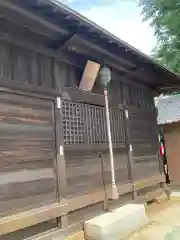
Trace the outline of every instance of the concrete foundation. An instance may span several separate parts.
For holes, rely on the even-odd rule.
[[[143,204],[128,204],[126,205],[121,207],[109,213],[106,213],[94,218],[90,220],[85,223],[85,235],[87,240],[118,240],[122,239],[130,234],[134,231],[137,230],[149,222],[148,221],[145,211],[145,208]]]

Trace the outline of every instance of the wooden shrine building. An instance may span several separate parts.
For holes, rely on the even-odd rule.
[[[154,61],[148,57],[77,13],[54,0],[0,0],[0,218],[0,239],[38,239],[42,240],[60,236],[81,227],[84,220],[129,201],[147,201],[162,193],[164,180],[161,162],[159,158],[156,111],[154,104],[154,96],[165,91],[172,91],[180,86],[180,77]],[[108,87],[112,138],[115,161],[115,177],[119,195],[119,200],[113,201],[111,195],[111,177],[103,92],[102,86],[98,84],[98,66],[108,66],[112,73],[112,80]],[[79,86],[81,82],[89,78],[95,79],[89,91],[82,91]],[[99,159],[98,153],[102,153],[103,161]]]

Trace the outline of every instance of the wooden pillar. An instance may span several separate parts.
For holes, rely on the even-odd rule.
[[[159,163],[159,168],[160,172],[164,177],[164,181],[160,183],[161,187],[164,191],[166,194],[168,199],[170,199],[170,191],[167,186],[165,178],[164,169],[164,167],[163,160],[160,154],[160,146],[159,135],[158,135],[157,139],[158,143],[157,141],[158,149],[157,156]],[[157,135],[158,133],[158,125],[157,127]]]
[[[64,154],[64,140],[63,136],[62,115],[62,105],[61,98],[59,97],[57,97],[55,103],[55,119],[56,139],[56,157],[57,163],[56,167],[57,173],[57,192],[58,202],[63,205],[66,205],[67,190],[66,181],[66,164]],[[61,219],[58,219],[58,223],[59,227],[64,228],[66,228],[68,225],[68,215],[67,213],[63,213],[65,214],[59,218]]]
[[[107,211],[108,211],[108,189],[105,179],[105,174],[104,161],[102,153],[98,153],[98,156],[101,162],[101,169],[102,175],[102,179],[104,190],[104,210]]]
[[[153,111],[154,109],[154,114],[156,117],[156,123],[157,139],[157,148],[158,146],[157,156],[159,163],[159,170],[162,175],[164,175],[164,181],[160,183],[161,187],[162,188],[163,188],[166,194],[168,199],[170,199],[170,191],[166,183],[164,172],[164,169],[163,160],[160,155],[160,147],[159,134],[158,119],[157,120],[158,116],[158,111],[155,105],[155,104],[154,102]],[[154,98],[154,96],[152,93],[152,97]]]
[[[157,136],[156,141],[157,139],[157,145],[158,149],[157,152],[157,156],[159,163],[159,170],[162,175],[164,175],[164,182],[161,182],[161,186],[165,191],[167,194],[168,197],[168,194],[166,190],[167,189],[165,181],[164,168],[163,160],[161,156],[160,155],[160,143],[159,134],[158,119],[157,120],[158,116],[158,111],[155,105],[155,103],[153,107],[154,114],[156,117],[155,121],[156,119],[155,125],[156,123],[156,129],[155,127]]]
[[[126,135],[126,139],[128,146],[128,170],[130,181],[132,182],[133,188],[133,199],[135,200],[137,196],[137,193],[135,187],[135,180],[133,170],[134,169],[133,166],[134,165],[133,158],[133,148],[130,135],[130,127],[129,118],[129,114],[127,106],[125,106],[125,119]]]
[[[57,163],[57,194],[58,200],[60,204],[65,205],[67,204],[67,192],[66,173],[66,165],[64,153],[64,144],[63,127],[63,123],[62,104],[62,100],[60,96],[61,96],[63,92],[62,89],[65,83],[66,79],[66,70],[64,64],[58,64],[55,59],[54,62],[54,78],[55,88],[58,93],[56,98],[55,105],[55,116],[56,136],[56,149],[57,157],[56,155]],[[62,228],[66,228],[68,225],[68,212],[61,216],[58,220],[58,226]]]
[[[155,117],[154,121],[155,119],[156,121],[157,122],[153,123],[157,125],[155,126],[157,137],[156,135],[157,147],[158,147],[157,156],[159,163],[159,170],[162,175],[164,173],[163,168],[164,168],[162,158],[161,160],[160,151],[160,146],[159,135],[158,120],[158,110],[155,105],[155,102],[153,105],[153,112]],[[153,100],[155,96],[156,98],[156,93],[154,92],[152,92],[152,96]]]

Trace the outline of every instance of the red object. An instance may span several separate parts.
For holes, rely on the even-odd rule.
[[[162,142],[160,145],[160,155],[163,156],[164,156],[164,147]]]

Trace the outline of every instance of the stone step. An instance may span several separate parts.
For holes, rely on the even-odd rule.
[[[148,219],[146,215],[145,208],[143,204],[128,204],[126,205],[121,207],[111,212],[103,214],[99,216],[85,222],[85,235],[87,240],[118,240],[122,239],[130,234],[134,231],[139,229],[148,223]]]

